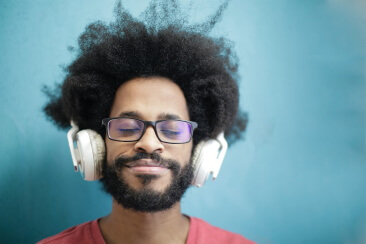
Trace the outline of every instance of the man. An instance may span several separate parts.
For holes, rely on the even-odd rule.
[[[71,120],[74,125],[69,135],[79,130],[78,151],[71,147],[76,168],[81,161],[85,161],[81,131],[87,131],[88,144],[96,152],[94,156],[101,160],[93,160],[94,179],[100,178],[105,190],[113,196],[112,211],[108,216],[70,228],[55,236],[44,239],[38,243],[152,243],[253,243],[241,236],[212,226],[200,219],[183,215],[181,211],[180,201],[184,193],[197,175],[197,154],[207,146],[207,142],[214,141],[223,133],[231,142],[239,138],[246,125],[245,117],[238,112],[237,66],[229,45],[224,39],[212,39],[207,34],[217,21],[226,5],[221,6],[217,13],[205,24],[194,26],[185,26],[176,1],[164,1],[158,4],[155,0],[145,12],[143,21],[133,19],[129,13],[118,4],[116,8],[116,21],[108,25],[98,22],[89,25],[79,40],[79,50],[77,58],[70,66],[60,94],[49,94],[51,99],[44,109],[46,113],[60,128],[67,128]],[[85,173],[89,166],[85,164],[79,166]],[[78,152],[82,156],[75,156]]]

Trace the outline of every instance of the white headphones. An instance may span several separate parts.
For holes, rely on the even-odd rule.
[[[91,181],[97,180],[102,177],[101,170],[101,166],[105,157],[105,146],[104,141],[100,135],[94,131],[89,129],[79,131],[78,126],[71,121],[72,128],[68,131],[67,136],[73,163],[76,173],[79,169],[84,180]],[[222,131],[216,139],[212,139],[200,142],[196,147],[193,153],[192,162],[195,170],[192,185],[199,187],[203,186],[203,185],[211,173],[214,181],[217,177],[222,163],[228,147],[228,145],[224,137],[224,133]]]
[[[219,172],[227,150],[228,146],[227,142],[224,137],[224,133],[222,132],[214,139],[210,139],[205,141],[201,141],[196,147],[193,153],[192,160],[193,165],[195,170],[192,185],[199,187],[203,186],[205,182],[208,178],[211,173],[214,181],[217,177]]]
[[[94,131],[89,129],[80,131],[79,130],[78,126],[71,121],[72,128],[68,131],[67,136],[75,171],[77,172],[79,170],[84,180],[90,181],[97,180],[101,178],[101,167],[105,157],[105,148],[104,141],[100,135]]]

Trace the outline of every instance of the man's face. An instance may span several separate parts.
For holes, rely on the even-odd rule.
[[[106,190],[111,193],[115,200],[124,207],[140,211],[154,212],[169,208],[180,199],[192,180],[193,171],[190,162],[192,147],[192,141],[184,144],[170,144],[159,141],[152,126],[148,126],[140,141],[130,142],[122,142],[110,140],[106,135],[105,141],[107,152],[106,157],[107,161],[103,168],[104,179],[101,180]],[[166,119],[173,119],[190,120],[188,110],[184,95],[179,86],[168,79],[160,77],[136,78],[122,84],[117,91],[110,113],[110,117],[127,117],[150,121],[154,121]]]

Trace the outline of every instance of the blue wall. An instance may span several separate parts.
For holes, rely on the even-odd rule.
[[[277,244],[290,243],[360,244],[366,242],[366,64],[366,7],[362,1],[246,0],[232,0],[218,31],[234,41],[241,63],[241,104],[249,112],[250,122],[245,140],[234,145],[230,150],[216,182],[210,182],[200,189],[191,189],[183,200],[184,213],[202,218],[215,225],[239,233],[259,243]],[[40,89],[45,84],[50,85],[63,79],[62,65],[68,64],[73,57],[67,50],[67,45],[73,45],[87,23],[97,19],[111,20],[114,0],[66,0],[13,0],[0,2],[0,113],[1,128],[0,147],[1,158],[0,171],[0,243],[31,243],[69,227],[108,214],[111,204],[111,198],[103,193],[98,182],[85,182],[73,170],[65,133],[54,128],[45,118],[41,110],[46,100]],[[145,1],[124,0],[126,8],[137,16],[146,5]],[[198,19],[211,11],[220,2],[204,0],[203,5],[212,6],[205,12],[196,11]]]

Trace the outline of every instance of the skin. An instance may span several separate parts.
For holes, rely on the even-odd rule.
[[[189,219],[181,213],[180,203],[175,204],[171,209],[154,213],[143,213],[130,210],[124,208],[115,201],[112,202],[112,212],[107,216],[101,219],[99,225],[103,236],[107,244],[120,243],[152,244],[171,243],[185,243],[188,235],[189,227]],[[183,93],[179,86],[167,78],[159,77],[151,77],[149,78],[136,78],[126,82],[120,86],[116,93],[114,101],[111,110],[110,117],[120,117],[127,114],[127,116],[149,121],[154,121],[164,119],[168,119],[173,116],[183,120],[190,120],[187,104]],[[192,146],[192,141],[185,144],[169,144],[160,142],[155,133],[153,128],[149,126],[140,140],[136,142],[118,142],[105,138],[107,162],[111,162],[120,155],[128,156],[132,156],[139,152],[145,152],[150,153],[157,152],[164,158],[173,159],[179,162],[182,168],[188,163],[191,156]],[[124,168],[121,173],[132,188],[139,189],[146,188],[159,192],[164,191],[171,182],[172,178],[172,172],[164,168],[155,167],[154,172],[146,168],[138,168],[134,169]],[[141,172],[145,174],[156,174],[159,176],[146,185],[142,185],[142,179],[136,176],[137,173],[141,174]]]

